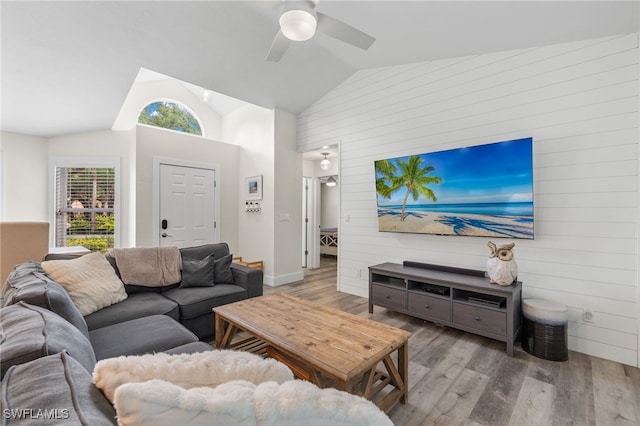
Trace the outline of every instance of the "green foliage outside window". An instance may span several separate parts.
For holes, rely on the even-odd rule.
[[[66,246],[82,246],[92,251],[99,251],[104,253],[110,248],[114,247],[114,241],[113,237],[109,236],[103,237],[82,237],[78,238],[72,237],[68,237],[66,240]]]
[[[202,131],[198,121],[187,109],[182,106],[172,102],[155,102],[146,106],[140,114],[137,121],[142,124],[146,124],[154,126],[191,134],[202,135]]]

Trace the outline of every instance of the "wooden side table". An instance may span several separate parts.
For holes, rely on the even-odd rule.
[[[264,268],[263,261],[261,261],[263,260],[250,262],[245,261],[244,262],[242,257],[235,257],[232,262],[242,265],[261,270],[263,271],[263,266]]]

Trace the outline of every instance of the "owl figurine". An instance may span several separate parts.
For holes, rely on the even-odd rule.
[[[503,286],[507,286],[513,283],[517,277],[517,265],[513,256],[512,250],[515,245],[514,243],[498,246],[491,242],[488,242],[488,245],[491,250],[491,254],[486,265],[489,278],[491,283],[497,284]]]

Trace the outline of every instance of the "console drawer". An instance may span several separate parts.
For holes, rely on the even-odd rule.
[[[502,336],[506,336],[506,312],[502,312],[461,303],[453,302],[453,322],[464,326],[496,334]]]
[[[380,285],[372,285],[372,303],[378,305],[393,308],[406,309],[406,304],[407,292],[403,289],[396,289]]]
[[[420,316],[421,318],[426,317],[433,320],[449,321],[451,320],[450,309],[450,300],[439,298],[433,296],[416,293],[409,293],[408,310]]]

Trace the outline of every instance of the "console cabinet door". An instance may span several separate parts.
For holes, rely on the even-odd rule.
[[[421,318],[428,318],[435,321],[451,321],[450,308],[451,305],[450,300],[439,298],[433,296],[415,293],[409,293],[408,308],[410,312],[414,313]]]
[[[457,303],[453,303],[453,321],[454,323],[502,336],[506,336],[506,312],[501,312],[480,307],[476,307],[468,304]]]
[[[403,289],[397,289],[388,287],[381,285],[374,285],[372,287],[372,298],[374,304],[390,308],[402,309],[406,309],[406,304],[407,292]]]

